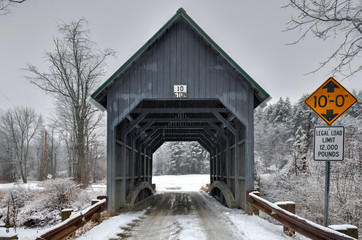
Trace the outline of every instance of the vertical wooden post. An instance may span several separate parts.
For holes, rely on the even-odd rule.
[[[95,217],[91,220],[94,222],[100,223],[101,221],[101,216],[100,214],[102,213],[98,212],[96,214],[95,212]],[[93,205],[99,202],[101,200],[99,199],[92,199],[91,201],[91,205]]]
[[[257,208],[252,205],[251,207],[252,213],[253,214],[259,216],[259,212],[260,213],[258,208]],[[260,192],[256,191],[253,191],[254,194],[258,196],[260,196]],[[247,196],[248,198],[248,194],[252,191],[247,191]]]
[[[44,157],[43,172],[43,181],[45,181],[46,167],[46,157],[47,141],[47,131],[45,131],[45,144],[44,153]]]
[[[344,225],[329,225],[328,227],[337,231],[343,233],[356,239],[358,239],[358,228],[356,226],[347,224],[342,224]]]
[[[279,202],[275,203],[277,206],[294,214],[295,214],[295,203],[291,201],[288,201],[284,202]],[[295,235],[295,231],[291,229],[287,228],[289,227],[284,226],[283,229],[284,233],[285,233],[290,236],[294,236]]]
[[[73,211],[73,209],[63,209],[61,212],[61,217],[62,221],[64,221],[69,218]]]

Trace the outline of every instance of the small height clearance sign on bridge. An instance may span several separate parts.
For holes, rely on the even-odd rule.
[[[177,98],[187,98],[187,85],[174,85],[174,97]]]

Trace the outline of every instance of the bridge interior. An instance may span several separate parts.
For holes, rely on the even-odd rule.
[[[219,100],[215,99],[173,99],[169,100],[142,100],[115,128],[116,144],[115,148],[116,164],[116,191],[120,195],[118,206],[123,206],[127,201],[127,197],[137,185],[146,182],[152,185],[152,155],[165,141],[198,141],[210,154],[210,184],[217,181],[224,182],[232,192],[235,197],[236,202],[243,202],[241,195],[245,192],[243,188],[245,179],[244,167],[245,149],[245,127]],[[219,188],[214,188],[211,194],[220,201],[225,203],[224,195]],[[152,192],[146,187],[137,196],[136,202],[147,198]]]

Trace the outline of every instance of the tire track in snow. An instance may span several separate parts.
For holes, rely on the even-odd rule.
[[[118,234],[119,238],[111,239],[127,239],[131,240],[138,239],[162,240],[166,239],[173,240],[185,239],[190,240],[223,239],[246,239],[240,230],[238,231],[229,219],[218,211],[215,207],[219,203],[211,202],[214,200],[197,192],[165,192],[167,193],[157,194],[153,196],[148,200],[134,209],[135,211],[147,208],[146,213],[126,226],[122,227],[122,232]]]

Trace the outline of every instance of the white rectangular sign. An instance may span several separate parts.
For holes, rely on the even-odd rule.
[[[331,161],[342,161],[344,158],[344,126],[320,126],[315,128],[314,135],[314,160]]]
[[[177,98],[187,98],[187,85],[174,85],[174,97]]]

